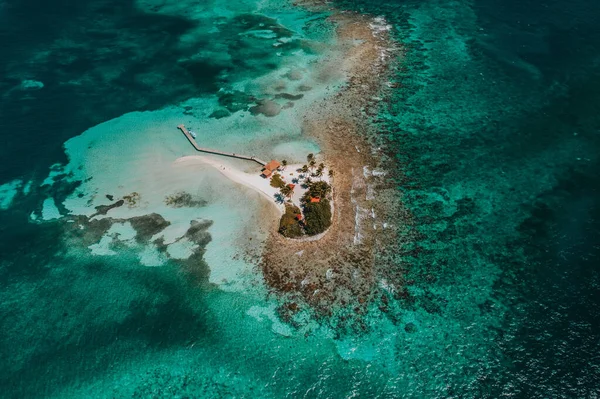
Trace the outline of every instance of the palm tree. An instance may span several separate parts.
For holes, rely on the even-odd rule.
[[[331,168],[328,173],[329,178],[332,179],[334,175],[334,172]]]
[[[302,174],[303,173],[307,173],[308,171],[308,167],[307,165],[303,165],[301,169]]]
[[[317,177],[321,178],[323,175],[323,170],[320,166],[316,171],[314,175]]]
[[[307,156],[307,162],[309,162],[313,160],[314,160],[314,155],[313,153],[309,153]]]
[[[317,166],[321,169],[325,169],[325,167],[324,163],[321,163]]]
[[[293,194],[293,190],[288,184],[280,189],[281,194],[288,198],[292,196]]]
[[[310,159],[309,166],[311,170],[315,167],[316,163],[316,162],[313,158],[311,161]]]
[[[287,165],[287,160],[283,159],[285,160],[282,160],[281,165],[282,163],[282,168],[284,171]]]

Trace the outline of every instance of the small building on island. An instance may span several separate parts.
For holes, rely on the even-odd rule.
[[[266,164],[263,168],[261,172],[261,176],[265,177],[263,178],[267,178],[269,177],[276,171],[281,167],[281,165],[278,161],[274,160],[272,160]]]

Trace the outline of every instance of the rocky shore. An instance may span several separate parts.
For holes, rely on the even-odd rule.
[[[318,318],[336,315],[335,320],[352,328],[365,328],[361,317],[378,294],[378,288],[384,283],[392,294],[402,277],[400,272],[393,276],[393,283],[388,283],[376,266],[377,253],[394,240],[398,214],[403,212],[396,188],[386,180],[386,172],[379,152],[368,138],[376,134],[369,119],[379,100],[378,96],[388,80],[389,59],[401,57],[402,49],[395,46],[389,37],[389,28],[383,19],[351,13],[334,12],[330,18],[337,26],[338,47],[342,50],[322,63],[321,72],[325,75],[342,70],[347,79],[347,84],[342,90],[324,100],[305,115],[303,132],[317,141],[322,150],[321,155],[336,173],[333,182],[333,197],[336,205],[332,225],[325,235],[316,241],[301,242],[285,239],[275,232],[268,240],[261,265],[266,281],[273,291],[282,298],[283,304],[280,308],[280,316],[293,324],[298,322],[300,311],[307,311]],[[321,7],[320,2],[304,2],[302,6]]]

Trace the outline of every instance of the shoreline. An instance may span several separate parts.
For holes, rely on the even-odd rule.
[[[224,176],[233,182],[248,188],[260,194],[277,209],[279,219],[285,212],[285,204],[288,202],[278,202],[275,197],[281,193],[279,189],[270,185],[271,179],[261,177],[258,172],[254,173],[248,173],[236,168],[225,162],[220,162],[216,159],[210,156],[200,155],[191,155],[178,158],[173,162],[173,166],[182,166],[207,165],[212,167],[220,172]],[[286,169],[276,172],[281,176],[283,180],[291,182],[295,177],[298,169],[303,165],[299,164],[287,165]],[[304,236],[300,238],[294,238],[282,237],[290,241],[305,242],[319,240],[327,234],[331,226],[321,233],[313,236]],[[292,204],[301,208],[300,199],[307,190],[304,189],[294,191],[294,195],[290,199]],[[330,179],[326,176],[328,169],[324,168],[324,175],[320,180],[331,184]],[[331,208],[332,215],[334,215],[335,209],[334,193],[332,193]],[[300,182],[295,185],[300,187]]]
[[[274,200],[271,190],[267,190],[264,184],[257,184],[257,179],[250,179],[255,176],[234,168],[226,163],[221,162],[207,156],[199,155],[191,155],[178,158],[173,162],[173,165],[198,165],[196,164],[208,165],[214,168],[230,180],[253,190],[260,194],[271,203],[275,206],[279,213],[279,216],[283,215],[284,211],[283,206],[278,205]],[[264,179],[267,184],[265,185],[268,186],[268,180]]]

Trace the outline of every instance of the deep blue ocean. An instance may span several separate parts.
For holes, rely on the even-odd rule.
[[[392,37],[406,49],[406,57],[393,63],[393,86],[373,122],[379,143],[396,169],[396,184],[416,223],[405,233],[416,239],[396,255],[406,263],[405,294],[390,299],[391,312],[368,319],[373,336],[346,337],[348,342],[377,341],[362,359],[340,357],[341,340],[320,336],[280,337],[242,318],[248,304],[234,293],[221,292],[207,283],[208,267],[200,257],[193,274],[173,262],[158,268],[141,267],[134,258],[75,256],[62,238],[63,222],[32,223],[30,214],[40,211],[49,196],[59,205],[77,187],[77,182],[40,186],[54,164],[67,162],[62,144],[89,128],[129,112],[160,109],[196,96],[214,95],[235,76],[250,78],[278,68],[274,51],[238,37],[248,26],[267,19],[242,0],[239,15],[233,11],[238,2],[95,0],[0,0],[0,289],[0,398],[90,397],[127,398],[307,397],[516,398],[598,398],[600,389],[600,3],[589,0],[505,0],[333,1],[335,7],[384,18],[393,26]],[[188,47],[177,44],[193,30],[210,32],[214,17],[211,10],[224,8],[218,23],[227,28],[217,42],[200,34]],[[208,54],[227,53],[227,57],[196,56],[200,47]],[[287,20],[295,7],[282,4]]]

